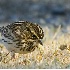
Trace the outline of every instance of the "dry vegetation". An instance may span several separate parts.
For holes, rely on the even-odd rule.
[[[70,68],[70,34],[68,33],[62,33],[61,30],[61,26],[60,26],[56,29],[55,33],[54,30],[52,33],[52,30],[50,28],[46,27],[43,28],[44,30],[45,35],[43,41],[43,43],[44,51],[42,51],[38,49],[37,49],[34,51],[30,53],[26,54],[15,54],[15,59],[13,58],[12,60],[10,54],[8,54],[8,52],[4,46],[2,45],[0,45],[0,68]]]

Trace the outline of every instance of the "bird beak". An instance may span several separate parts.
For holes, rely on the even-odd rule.
[[[43,52],[44,54],[44,47],[41,41],[39,39],[38,43],[39,41],[38,48],[42,54]]]
[[[39,44],[41,44],[43,47],[43,42],[42,44],[41,40],[38,40]]]

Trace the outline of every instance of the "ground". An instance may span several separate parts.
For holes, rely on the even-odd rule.
[[[70,68],[70,34],[68,33],[62,33],[61,30],[61,26],[58,26],[58,28],[56,28],[56,31],[55,28],[51,28],[51,29],[47,26],[45,26],[44,28],[43,26],[44,34],[45,35],[43,41],[42,39],[44,51],[42,51],[38,49],[37,49],[34,51],[30,53],[26,54],[15,54],[15,59],[13,58],[12,60],[10,54],[8,54],[8,52],[4,46],[3,45],[2,43],[0,46],[0,56],[1,54],[0,59],[0,68],[36,68],[34,69],[38,68],[42,69],[40,68]],[[53,29],[54,31],[50,30]],[[67,29],[69,27],[68,25]]]

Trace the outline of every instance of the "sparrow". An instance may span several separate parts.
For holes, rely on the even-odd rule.
[[[43,45],[41,41],[43,39],[44,35],[43,29],[37,24],[27,21],[19,21],[17,22],[16,22],[9,24],[5,26],[0,27],[0,29],[1,37],[0,42],[3,43],[8,51],[14,53],[12,54],[17,53],[24,54],[32,52],[37,48],[39,47],[38,44]]]

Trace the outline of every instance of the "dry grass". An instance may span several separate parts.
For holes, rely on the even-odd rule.
[[[45,35],[43,40],[43,44],[44,50],[42,53],[39,49],[37,49],[34,51],[30,53],[26,54],[15,54],[15,57],[17,58],[13,59],[10,60],[11,57],[9,53],[7,56],[8,51],[6,49],[3,45],[0,45],[0,68],[70,68],[70,34],[66,33],[62,33],[61,30],[61,26],[60,26],[56,29],[56,33],[55,31],[54,33],[50,31],[52,30],[47,27],[44,27],[44,31]]]

